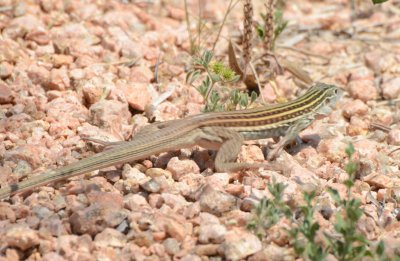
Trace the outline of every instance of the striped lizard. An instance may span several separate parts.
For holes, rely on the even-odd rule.
[[[49,170],[15,184],[7,185],[3,184],[0,190],[0,200],[17,193],[24,192],[49,183],[66,179],[78,175],[110,166],[147,158],[152,155],[171,150],[190,147],[198,145],[207,149],[218,150],[215,160],[215,169],[220,172],[240,170],[240,169],[265,167],[266,164],[241,163],[233,162],[237,156],[244,140],[249,140],[282,137],[269,153],[267,159],[271,160],[280,154],[281,150],[290,142],[297,137],[298,133],[312,123],[318,115],[328,115],[335,105],[340,91],[336,86],[322,83],[315,83],[305,94],[294,100],[286,103],[243,110],[223,112],[214,112],[190,116],[182,119],[156,123],[143,127],[131,141],[112,144],[112,148],[66,166],[53,170]]]

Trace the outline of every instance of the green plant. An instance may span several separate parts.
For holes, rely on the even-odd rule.
[[[254,232],[261,240],[265,235],[265,231],[273,225],[277,223],[281,217],[292,217],[292,212],[286,203],[282,201],[282,194],[286,186],[282,183],[277,183],[273,182],[272,184],[268,184],[268,188],[273,197],[272,199],[262,198],[258,204],[254,206],[252,213],[253,213],[253,218],[248,221],[247,225],[247,229]]]
[[[314,241],[317,233],[320,228],[319,224],[313,220],[314,208],[312,202],[315,196],[315,191],[310,193],[304,193],[303,195],[306,205],[300,207],[300,211],[302,215],[302,220],[298,223],[297,227],[292,226],[289,233],[293,239],[293,246],[297,254],[307,257],[311,260],[315,260],[320,261],[324,260],[327,255],[322,246]]]
[[[366,257],[374,258],[377,260],[390,260],[384,254],[384,245],[381,240],[374,248],[371,242],[357,231],[357,224],[363,214],[360,200],[352,197],[351,190],[353,188],[355,176],[359,166],[358,162],[353,159],[355,151],[354,146],[350,143],[345,151],[348,157],[348,161],[344,168],[350,177],[344,183],[347,190],[347,197],[342,199],[337,191],[329,188],[329,192],[336,205],[338,210],[335,216],[336,220],[334,227],[336,234],[332,235],[325,232],[322,234],[328,245],[323,246],[322,242],[316,242],[316,236],[321,227],[313,218],[315,210],[312,202],[315,197],[315,192],[305,193],[303,195],[306,204],[299,207],[300,218],[293,222],[291,227],[288,232],[292,239],[292,244],[296,254],[302,257],[306,260],[324,260],[329,252],[341,261],[356,260],[361,260]],[[291,211],[281,200],[281,195],[285,187],[282,183],[274,184],[268,186],[269,190],[274,196],[273,200],[262,199],[259,204],[255,205],[253,211],[253,218],[247,223],[247,228],[254,232],[260,238],[264,237],[267,229],[277,222],[279,218],[292,216]]]
[[[267,42],[268,49],[271,50],[273,49],[275,44],[276,40],[279,36],[284,30],[287,26],[288,22],[287,20],[283,19],[283,14],[282,9],[277,8],[274,13],[273,20],[273,24],[271,21],[271,14],[267,13],[272,12],[272,8],[268,6],[267,8],[267,12],[266,14],[262,13],[260,14],[265,24],[261,25],[260,24],[256,26],[257,36],[258,34],[259,38]],[[271,32],[273,32],[273,37],[272,39]]]
[[[192,63],[192,67],[188,72],[186,78],[186,82],[192,85],[201,77],[203,77],[203,79],[199,85],[195,86],[199,92],[204,97],[205,103],[204,112],[228,110],[235,110],[239,106],[242,108],[247,108],[250,104],[254,102],[257,97],[256,93],[252,93],[250,97],[246,94],[235,89],[231,90],[221,88],[217,91],[214,87],[218,85],[222,87],[228,84],[232,84],[241,78],[234,71],[220,61],[214,60],[212,51],[207,50],[199,57],[194,57]],[[222,99],[224,92],[227,93],[228,98]]]
[[[357,231],[356,227],[359,220],[363,214],[363,210],[361,208],[361,201],[351,197],[351,190],[354,185],[355,174],[359,166],[357,162],[352,159],[355,152],[354,146],[350,143],[345,151],[348,157],[348,162],[345,166],[345,171],[348,173],[349,177],[344,183],[347,189],[347,199],[342,199],[337,191],[333,189],[329,189],[329,193],[330,193],[339,210],[336,215],[336,222],[334,226],[335,231],[340,235],[338,238],[325,233],[325,235],[328,241],[330,248],[335,256],[342,260],[357,260],[367,256],[372,257],[374,255],[369,248],[370,242],[361,234]],[[378,256],[382,255],[384,249],[382,243],[379,243],[376,252]]]

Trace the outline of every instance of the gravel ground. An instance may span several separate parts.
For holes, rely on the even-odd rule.
[[[39,188],[0,203],[0,260],[293,260],[297,258],[286,230],[293,221],[283,218],[269,229],[261,240],[245,226],[253,218],[252,206],[264,197],[272,198],[267,186],[274,180],[287,185],[281,198],[288,206],[304,205],[302,192],[316,190],[314,219],[324,231],[333,231],[334,213],[340,211],[327,188],[335,188],[344,199],[347,193],[344,183],[348,176],[344,169],[347,159],[345,149],[350,141],[355,147],[354,158],[359,164],[352,195],[361,201],[362,215],[357,225],[358,232],[373,242],[383,240],[388,257],[400,255],[400,211],[397,205],[400,197],[400,134],[399,124],[400,72],[400,1],[392,1],[373,7],[365,3],[354,10],[343,0],[324,1],[296,0],[286,4],[283,14],[290,23],[276,44],[276,55],[302,67],[313,80],[336,84],[345,90],[336,110],[328,117],[316,121],[300,135],[305,142],[282,154],[274,163],[276,171],[258,170],[233,173],[213,173],[213,155],[200,147],[164,153],[136,163],[112,167]],[[186,69],[191,60],[188,34],[183,1],[77,1],[31,0],[23,1],[1,0],[0,5],[0,185],[5,186],[46,170],[69,164],[101,150],[80,138],[89,137],[110,141],[128,140],[150,120],[143,113],[149,103],[156,104],[151,117],[156,121],[176,119],[201,112],[204,101],[195,88],[185,83]],[[200,38],[203,46],[212,46],[229,1],[202,1],[202,18],[205,25]],[[276,102],[280,98],[293,99],[306,88],[288,70],[276,77],[278,93],[274,92],[273,85],[266,83],[261,92],[266,102]],[[242,31],[242,8],[240,2],[229,15],[215,50],[216,56],[227,62],[228,38],[238,39]],[[264,160],[262,148],[257,143],[248,143],[242,147],[238,160],[244,162],[260,162]],[[188,1],[193,35],[197,34],[198,1]],[[168,99],[163,99],[162,94],[169,91]],[[260,44],[255,44],[254,51],[260,51]],[[257,12],[263,6],[256,1]],[[338,260],[331,254],[328,260]]]

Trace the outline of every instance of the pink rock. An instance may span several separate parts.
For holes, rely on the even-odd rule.
[[[374,187],[382,189],[385,188],[389,188],[393,187],[393,182],[399,179],[392,175],[381,174],[377,173],[373,173],[363,178],[363,181]]]
[[[364,102],[366,102],[374,100],[378,98],[378,93],[373,81],[371,80],[356,80],[350,82],[347,87],[351,96],[355,99],[359,99],[363,101]]]
[[[87,197],[90,204],[99,204],[97,205],[102,206],[105,208],[122,208],[124,204],[124,200],[122,195],[117,193],[101,192],[94,191],[87,194]]]
[[[221,246],[224,255],[227,260],[242,260],[251,255],[261,250],[262,246],[261,241],[252,233],[242,228],[233,228],[225,234],[225,242]]]
[[[92,254],[94,247],[91,236],[86,234],[81,236],[73,235],[62,235],[57,238],[56,243],[55,249],[59,249],[58,252],[63,253],[65,257],[74,257],[75,260],[89,260],[93,258]]]
[[[318,144],[317,151],[327,158],[329,161],[334,162],[339,162],[346,157],[345,150],[346,146],[348,145],[344,143],[341,138],[336,138],[332,139],[328,139],[320,140],[322,141]]]
[[[392,129],[389,133],[387,139],[388,143],[392,145],[399,146],[400,144],[400,130],[398,129]]]
[[[51,57],[51,61],[53,65],[55,68],[59,68],[62,66],[68,66],[73,63],[73,57],[69,55],[57,54],[53,54]]]
[[[141,83],[150,83],[154,77],[154,72],[147,67],[145,66],[140,66],[136,67],[132,67],[130,72],[130,76],[129,80],[132,82]]]
[[[291,222],[285,218],[281,218],[279,221],[268,229],[268,237],[272,242],[281,247],[282,247],[288,244],[291,238],[288,232],[290,229]]]
[[[127,100],[131,108],[135,109],[136,110],[143,111],[145,110],[145,106],[149,104],[156,93],[156,91],[151,85],[144,83],[135,83],[129,82],[131,83],[123,84],[119,84],[118,88],[120,88]]]
[[[181,117],[182,115],[182,111],[174,104],[168,101],[165,101],[158,106],[156,111],[155,111],[154,115],[157,121],[164,121],[177,119]]]
[[[126,218],[128,214],[128,210],[121,209],[114,207],[104,207],[98,204],[93,204],[88,207],[84,209],[76,211],[70,216],[69,220],[71,224],[72,232],[79,234],[88,234],[94,236],[108,227],[112,228],[117,226]]]
[[[192,160],[181,160],[180,161],[178,157],[174,157],[168,162],[167,169],[169,171],[170,171],[174,180],[179,181],[181,177],[185,175],[190,173],[194,173],[196,174],[200,173],[200,170],[196,163]]]
[[[54,252],[47,252],[47,253],[43,255],[42,260],[45,261],[63,261],[65,260],[61,255]]]
[[[199,231],[199,237],[198,239],[200,243],[205,244],[210,243],[214,243],[218,244],[223,242],[225,238],[224,237],[227,232],[227,230],[224,225],[216,224],[205,224],[200,226]]]
[[[362,101],[358,99],[355,100],[346,102],[343,106],[343,116],[349,119],[352,116],[356,116],[354,115],[360,116],[364,116],[368,111],[368,106]]]
[[[333,50],[333,49],[330,42],[318,41],[319,42],[312,43],[311,46],[310,51],[314,53],[321,54],[328,54],[332,52]]]
[[[16,215],[12,208],[7,204],[5,203],[0,203],[0,220],[8,220],[12,223],[14,223],[16,220]]]
[[[2,237],[2,239],[6,246],[10,247],[14,247],[18,248],[23,251],[28,249],[37,245],[39,245],[40,242],[39,237],[37,231],[34,230],[26,226],[22,225],[15,225],[13,226],[12,226],[6,231]]]
[[[386,81],[385,80],[381,87],[383,96],[386,99],[395,99],[400,97],[400,77],[396,77]]]
[[[234,196],[239,197],[244,193],[244,186],[241,184],[229,184],[225,187],[225,191],[230,194]]]
[[[184,240],[186,236],[190,235],[192,233],[191,232],[186,225],[188,224],[182,221],[182,219],[178,219],[178,220],[171,218],[163,216],[162,217],[158,217],[156,221],[157,224],[161,224],[168,235],[180,241]]]
[[[224,192],[216,190],[212,186],[207,185],[203,190],[200,196],[200,204],[201,210],[218,216],[233,209],[236,206],[237,200],[234,196]]]
[[[112,247],[123,248],[127,241],[126,235],[125,235],[118,231],[114,229],[110,228],[107,228],[95,236],[94,241],[95,246],[98,247]]]
[[[2,81],[0,81],[0,104],[4,104],[11,103],[13,100],[13,96],[11,90],[7,84]]]
[[[7,160],[17,162],[21,160],[28,162],[34,169],[42,165],[43,163],[43,159],[47,159],[51,158],[50,156],[50,152],[47,148],[43,147],[38,147],[40,146],[29,144],[25,144],[27,145],[23,145],[19,146],[12,150],[7,151],[4,157],[6,161]]]
[[[207,184],[213,187],[218,188],[222,190],[225,186],[229,184],[230,176],[230,174],[228,173],[214,173],[213,175],[206,177],[206,180]]]
[[[56,90],[63,91],[69,88],[70,86],[70,80],[67,71],[63,66],[62,68],[58,69],[52,69],[50,73],[50,76],[49,81],[46,85],[47,88],[51,90]]]
[[[8,78],[13,72],[13,66],[9,63],[4,61],[0,63],[0,78],[3,79]]]
[[[264,155],[260,147],[255,145],[250,145],[248,146],[244,146],[238,156],[238,160],[239,162],[252,163],[259,163],[264,161]]]
[[[350,71],[350,81],[362,81],[366,80],[373,81],[374,79],[374,72],[368,68],[363,66],[361,67],[356,68]]]
[[[184,197],[180,195],[176,195],[169,193],[162,193],[161,196],[162,201],[163,199],[164,204],[169,206],[172,209],[177,212],[183,209],[190,204]]]
[[[90,106],[90,111],[91,123],[98,126],[103,129],[107,129],[111,131],[114,135],[121,136],[123,137],[122,128],[122,124],[127,124],[131,116],[126,103],[122,103],[118,101],[112,100],[102,100]]]
[[[31,14],[26,14],[28,15],[21,16],[14,19],[12,21],[3,32],[4,34],[10,38],[14,39],[18,37],[22,37],[24,36],[26,32],[31,32],[35,30],[42,29],[46,28],[45,27],[42,21],[38,17]]]
[[[48,83],[50,76],[50,72],[45,67],[36,65],[37,64],[34,64],[30,65],[27,71],[28,76],[34,85],[35,84],[39,84],[43,85]]]
[[[370,124],[369,121],[364,118],[363,118],[356,116],[352,116],[350,120],[350,124],[347,128],[347,134],[350,136],[364,135],[368,133]]]
[[[365,53],[364,57],[365,61],[365,64],[375,72],[379,72],[379,67],[380,61],[382,58],[382,52],[380,49],[376,49],[369,52]]]
[[[49,44],[50,40],[50,38],[47,32],[43,30],[36,30],[29,31],[25,37],[25,39],[33,41],[38,44],[41,45],[45,45]]]
[[[261,94],[264,98],[266,102],[271,103],[276,101],[277,97],[277,95],[271,85],[269,83],[265,85],[264,88],[261,89]]]
[[[146,199],[142,196],[138,194],[128,194],[124,199],[124,208],[128,209],[132,211],[136,211],[135,210],[144,208],[149,207],[149,205]]]
[[[293,248],[281,247],[274,244],[268,244],[267,246],[263,247],[263,249],[252,256],[247,260],[251,261],[255,261],[272,260],[284,260],[285,258],[295,256],[295,253]]]
[[[84,96],[86,102],[90,105],[94,104],[99,101],[100,101],[101,98],[107,98],[109,97],[112,90],[115,89],[115,85],[113,82],[114,75],[107,74],[106,75],[98,76],[91,77],[90,79],[85,79],[80,81],[80,85],[82,88],[82,92]]]
[[[185,14],[184,10],[177,8],[175,8],[169,5],[167,8],[168,12],[168,16],[179,21],[183,21],[184,17],[185,19]]]

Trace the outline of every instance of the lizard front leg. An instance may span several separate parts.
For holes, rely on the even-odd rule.
[[[281,138],[278,143],[273,145],[273,149],[269,152],[267,158],[268,160],[272,160],[279,156],[284,148],[291,142],[294,140],[299,139],[298,133],[307,127],[312,123],[312,119],[304,118],[299,120],[290,127],[288,129],[284,137]]]
[[[218,172],[231,172],[244,169],[256,169],[266,167],[266,164],[260,163],[243,163],[233,162],[237,157],[239,153],[244,140],[244,138],[240,133],[221,127],[204,127],[200,129],[203,132],[199,135],[197,143],[204,148],[218,150],[215,160],[215,167]]]

